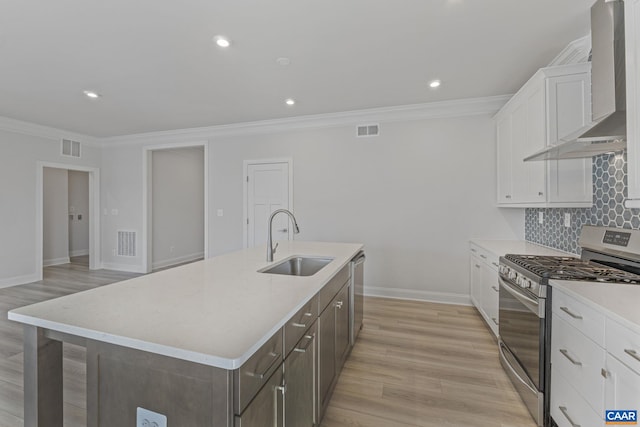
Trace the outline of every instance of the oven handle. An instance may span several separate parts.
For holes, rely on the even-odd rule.
[[[538,390],[536,388],[526,376],[522,374],[517,372],[513,365],[515,361],[510,351],[509,351],[504,343],[500,342],[499,345],[499,351],[502,358],[506,363],[505,364],[516,378],[533,393],[538,393]]]
[[[520,302],[524,305],[530,310],[538,315],[538,317],[543,318],[545,313],[540,314],[540,301],[529,297],[519,292],[511,285],[499,276],[498,278],[500,287],[504,289]]]

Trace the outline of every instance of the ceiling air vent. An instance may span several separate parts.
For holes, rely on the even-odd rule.
[[[379,124],[371,124],[367,125],[361,125],[357,126],[357,137],[363,137],[378,136],[379,134]]]
[[[67,139],[62,139],[62,147],[61,154],[64,156],[80,158],[81,156],[80,142]]]
[[[136,231],[118,231],[117,248],[117,255],[121,256],[136,257]]]

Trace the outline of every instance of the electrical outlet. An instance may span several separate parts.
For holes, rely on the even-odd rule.
[[[222,217],[224,213],[223,210],[224,209],[218,209],[217,211],[217,215],[218,217]]]
[[[544,220],[544,214],[543,212],[539,212],[538,216],[538,220],[539,224],[543,224]]]
[[[564,226],[566,227],[570,227],[571,225],[571,214],[569,213],[565,213],[564,216]]]
[[[167,417],[164,415],[139,407],[137,409],[137,416],[136,427],[167,427]]]

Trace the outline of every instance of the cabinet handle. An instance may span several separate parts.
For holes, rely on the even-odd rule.
[[[296,322],[292,323],[292,326],[299,328],[306,328],[307,326],[306,324],[298,323],[294,323]]]
[[[479,256],[484,259],[488,259],[486,258],[488,257],[482,254]]]
[[[288,232],[288,229],[286,228],[277,230],[278,232],[282,232],[284,233]]]
[[[560,309],[572,317],[576,319],[583,319],[583,317],[574,313],[569,309],[566,307],[560,307]]]
[[[313,336],[310,335],[306,335],[304,338],[308,340],[305,346],[300,348],[295,347],[293,351],[301,353],[306,353],[306,352],[313,341]]]
[[[261,379],[263,379],[273,366],[278,362],[280,357],[280,353],[270,353],[273,358],[273,359],[266,369],[261,373],[247,373],[247,375]]]
[[[335,303],[335,307],[338,309],[342,309],[343,305],[343,301],[338,301]]]
[[[511,195],[506,195],[505,198],[510,199],[511,199]]]
[[[570,423],[572,427],[582,427],[578,424],[574,423],[570,416],[568,415],[567,408],[563,406],[559,406],[559,408],[562,413],[569,422]]]
[[[624,352],[629,355],[633,358],[638,361],[640,361],[640,356],[635,350],[629,349],[624,349]]]
[[[609,374],[607,370],[603,368],[601,370],[601,374],[605,379],[609,377]]]
[[[472,248],[470,249],[472,253],[473,252],[476,253],[478,251],[476,249]]]
[[[539,197],[540,196],[543,196],[544,193],[542,192],[538,192]]]
[[[499,264],[494,262],[492,262],[492,265],[496,266],[494,267],[499,267]]]
[[[574,359],[569,355],[567,350],[565,349],[559,349],[559,352],[564,356],[574,365],[578,366],[582,366],[582,363]]]
[[[495,286],[490,287],[496,292],[499,292],[499,289]]]
[[[476,269],[477,268],[480,268],[480,265],[479,264],[475,264]]]
[[[493,322],[497,325],[499,325],[499,322],[495,319],[497,318],[493,317],[491,318]]]
[[[284,383],[280,386],[274,386],[274,402],[273,423],[273,427],[277,427],[277,426],[281,425],[281,421],[279,424],[278,408],[279,410],[278,391],[281,395],[283,400],[283,407],[286,403],[284,398],[286,391],[286,383]]]

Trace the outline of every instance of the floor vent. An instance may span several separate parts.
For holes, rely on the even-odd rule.
[[[136,231],[118,231],[118,236],[117,255],[121,256],[136,257]]]
[[[80,142],[67,139],[63,139],[62,141],[61,154],[64,156],[80,158],[81,156],[81,149]]]
[[[378,136],[379,134],[379,125],[377,124],[370,124],[368,125],[361,125],[357,126],[357,137],[361,137]]]

